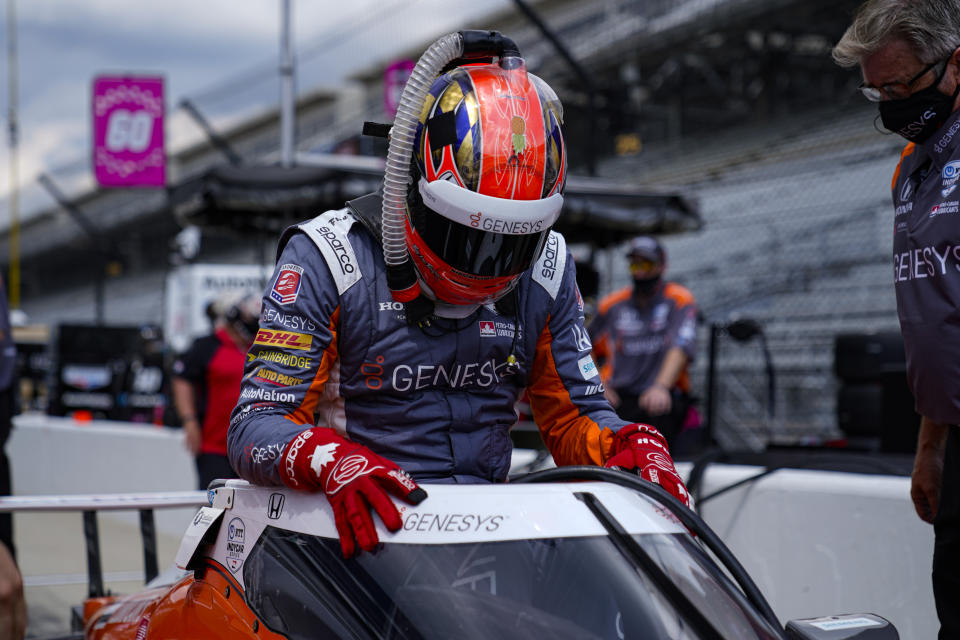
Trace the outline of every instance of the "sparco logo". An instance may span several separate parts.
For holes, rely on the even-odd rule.
[[[544,258],[541,271],[541,275],[545,278],[552,279],[556,276],[558,240],[555,235],[550,235],[544,251]]]
[[[299,434],[291,444],[284,458],[284,469],[287,480],[297,487],[300,483],[297,481],[294,467],[298,453],[303,446],[313,434],[313,431],[308,429]]]
[[[291,403],[295,401],[295,397],[293,393],[278,392],[278,391],[271,389],[245,388],[240,395],[242,398],[276,402],[289,402]]]
[[[334,252],[340,265],[341,271],[345,274],[351,274],[355,272],[356,268],[352,263],[349,254],[335,231],[326,226],[322,226],[317,229],[322,237],[328,244]]]

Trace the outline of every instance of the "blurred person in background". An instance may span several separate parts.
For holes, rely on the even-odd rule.
[[[379,539],[372,517],[374,511],[391,532],[402,525],[390,493],[415,505],[427,497],[417,482],[478,483],[506,481],[511,461],[510,429],[517,421],[516,402],[525,389],[543,440],[559,465],[593,464],[628,468],[659,484],[688,505],[688,495],[661,436],[651,427],[621,421],[604,398],[584,325],[582,297],[576,285],[574,263],[562,236],[550,230],[561,212],[566,165],[560,101],[544,81],[528,73],[513,43],[504,38],[497,62],[424,70],[455,34],[435,43],[411,74],[423,74],[422,93],[412,90],[408,112],[418,114],[407,123],[394,122],[388,158],[405,139],[412,143],[412,158],[388,162],[383,198],[373,193],[286,230],[279,241],[277,265],[264,299],[260,330],[249,357],[241,396],[232,418],[229,443],[231,461],[242,477],[255,483],[323,493],[331,504],[344,556],[376,549]],[[384,257],[389,247],[405,259],[388,268]],[[393,199],[400,216],[382,216]],[[259,371],[283,384],[268,384]]]
[[[227,456],[227,433],[231,411],[238,400],[245,356],[256,335],[260,305],[257,295],[232,293],[211,308],[222,309],[222,315],[215,324],[213,334],[196,339],[191,347],[174,362],[172,383],[174,403],[183,428],[186,448],[195,456],[199,489],[206,489],[213,479],[236,477]]]
[[[630,241],[627,251],[632,284],[603,298],[598,305],[597,314],[589,325],[589,334],[594,346],[594,354],[603,374],[607,397],[622,419],[653,425],[663,433],[672,447],[686,422],[691,406],[688,366],[695,356],[697,311],[696,301],[690,291],[678,284],[663,280],[667,262],[663,246],[654,237],[640,236]]]
[[[18,379],[16,363],[17,353],[12,333],[6,290],[2,280],[0,280],[0,495],[11,495],[12,489],[10,464],[6,451],[6,445],[13,427],[12,418],[17,413]],[[13,537],[12,513],[1,513],[0,518],[0,540],[10,551],[11,555],[16,555]]]
[[[912,477],[911,496],[919,517],[934,525],[933,589],[941,628],[938,638],[960,638],[960,429],[960,326],[956,315],[960,304],[960,222],[958,181],[960,170],[960,0],[870,0],[860,6],[851,25],[832,51],[835,61],[843,67],[859,67],[863,78],[860,88],[866,99],[877,103],[882,126],[908,140],[892,180],[894,282],[901,329],[906,350],[907,376],[921,421]]]

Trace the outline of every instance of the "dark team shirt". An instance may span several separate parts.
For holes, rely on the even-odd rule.
[[[898,312],[906,353],[908,381],[915,397],[917,412],[939,423],[960,424],[960,183],[960,111],[956,111],[934,135],[922,145],[910,144],[904,149],[892,183],[894,211],[893,270]]]
[[[199,338],[174,364],[174,375],[190,382],[194,386],[197,415],[202,427],[201,453],[227,455],[227,434],[231,412],[239,397],[244,365],[244,353],[222,327],[212,335]]]
[[[16,349],[12,335],[8,309],[7,294],[1,280],[0,283],[0,390],[6,390],[11,386],[15,378],[16,354]]]
[[[650,300],[641,303],[632,294],[632,287],[627,287],[605,297],[598,306],[598,313],[589,326],[589,332],[598,358],[604,359],[603,376],[606,384],[619,391],[638,395],[652,385],[670,348],[675,347],[682,349],[690,361],[694,359],[696,344],[696,303],[690,291],[675,283],[667,282]],[[678,381],[678,387],[686,391],[689,385],[686,369]]]

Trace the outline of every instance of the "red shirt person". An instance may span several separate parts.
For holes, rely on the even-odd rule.
[[[214,333],[197,339],[186,352],[175,361],[173,368],[173,384],[174,402],[183,426],[186,447],[195,456],[199,489],[206,489],[213,479],[236,477],[227,457],[227,436],[231,411],[238,401],[246,353],[257,331],[260,302],[256,296],[246,295],[230,304]]]

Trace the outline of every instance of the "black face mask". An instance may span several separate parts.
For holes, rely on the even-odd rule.
[[[643,297],[647,297],[654,293],[661,280],[661,276],[659,275],[648,278],[634,278],[634,293],[639,296]]]
[[[934,84],[911,95],[904,99],[879,102],[879,110],[882,123],[885,128],[900,135],[909,141],[920,144],[930,138],[952,113],[955,100],[960,93],[960,82],[952,96],[944,94],[937,89],[940,77]]]

